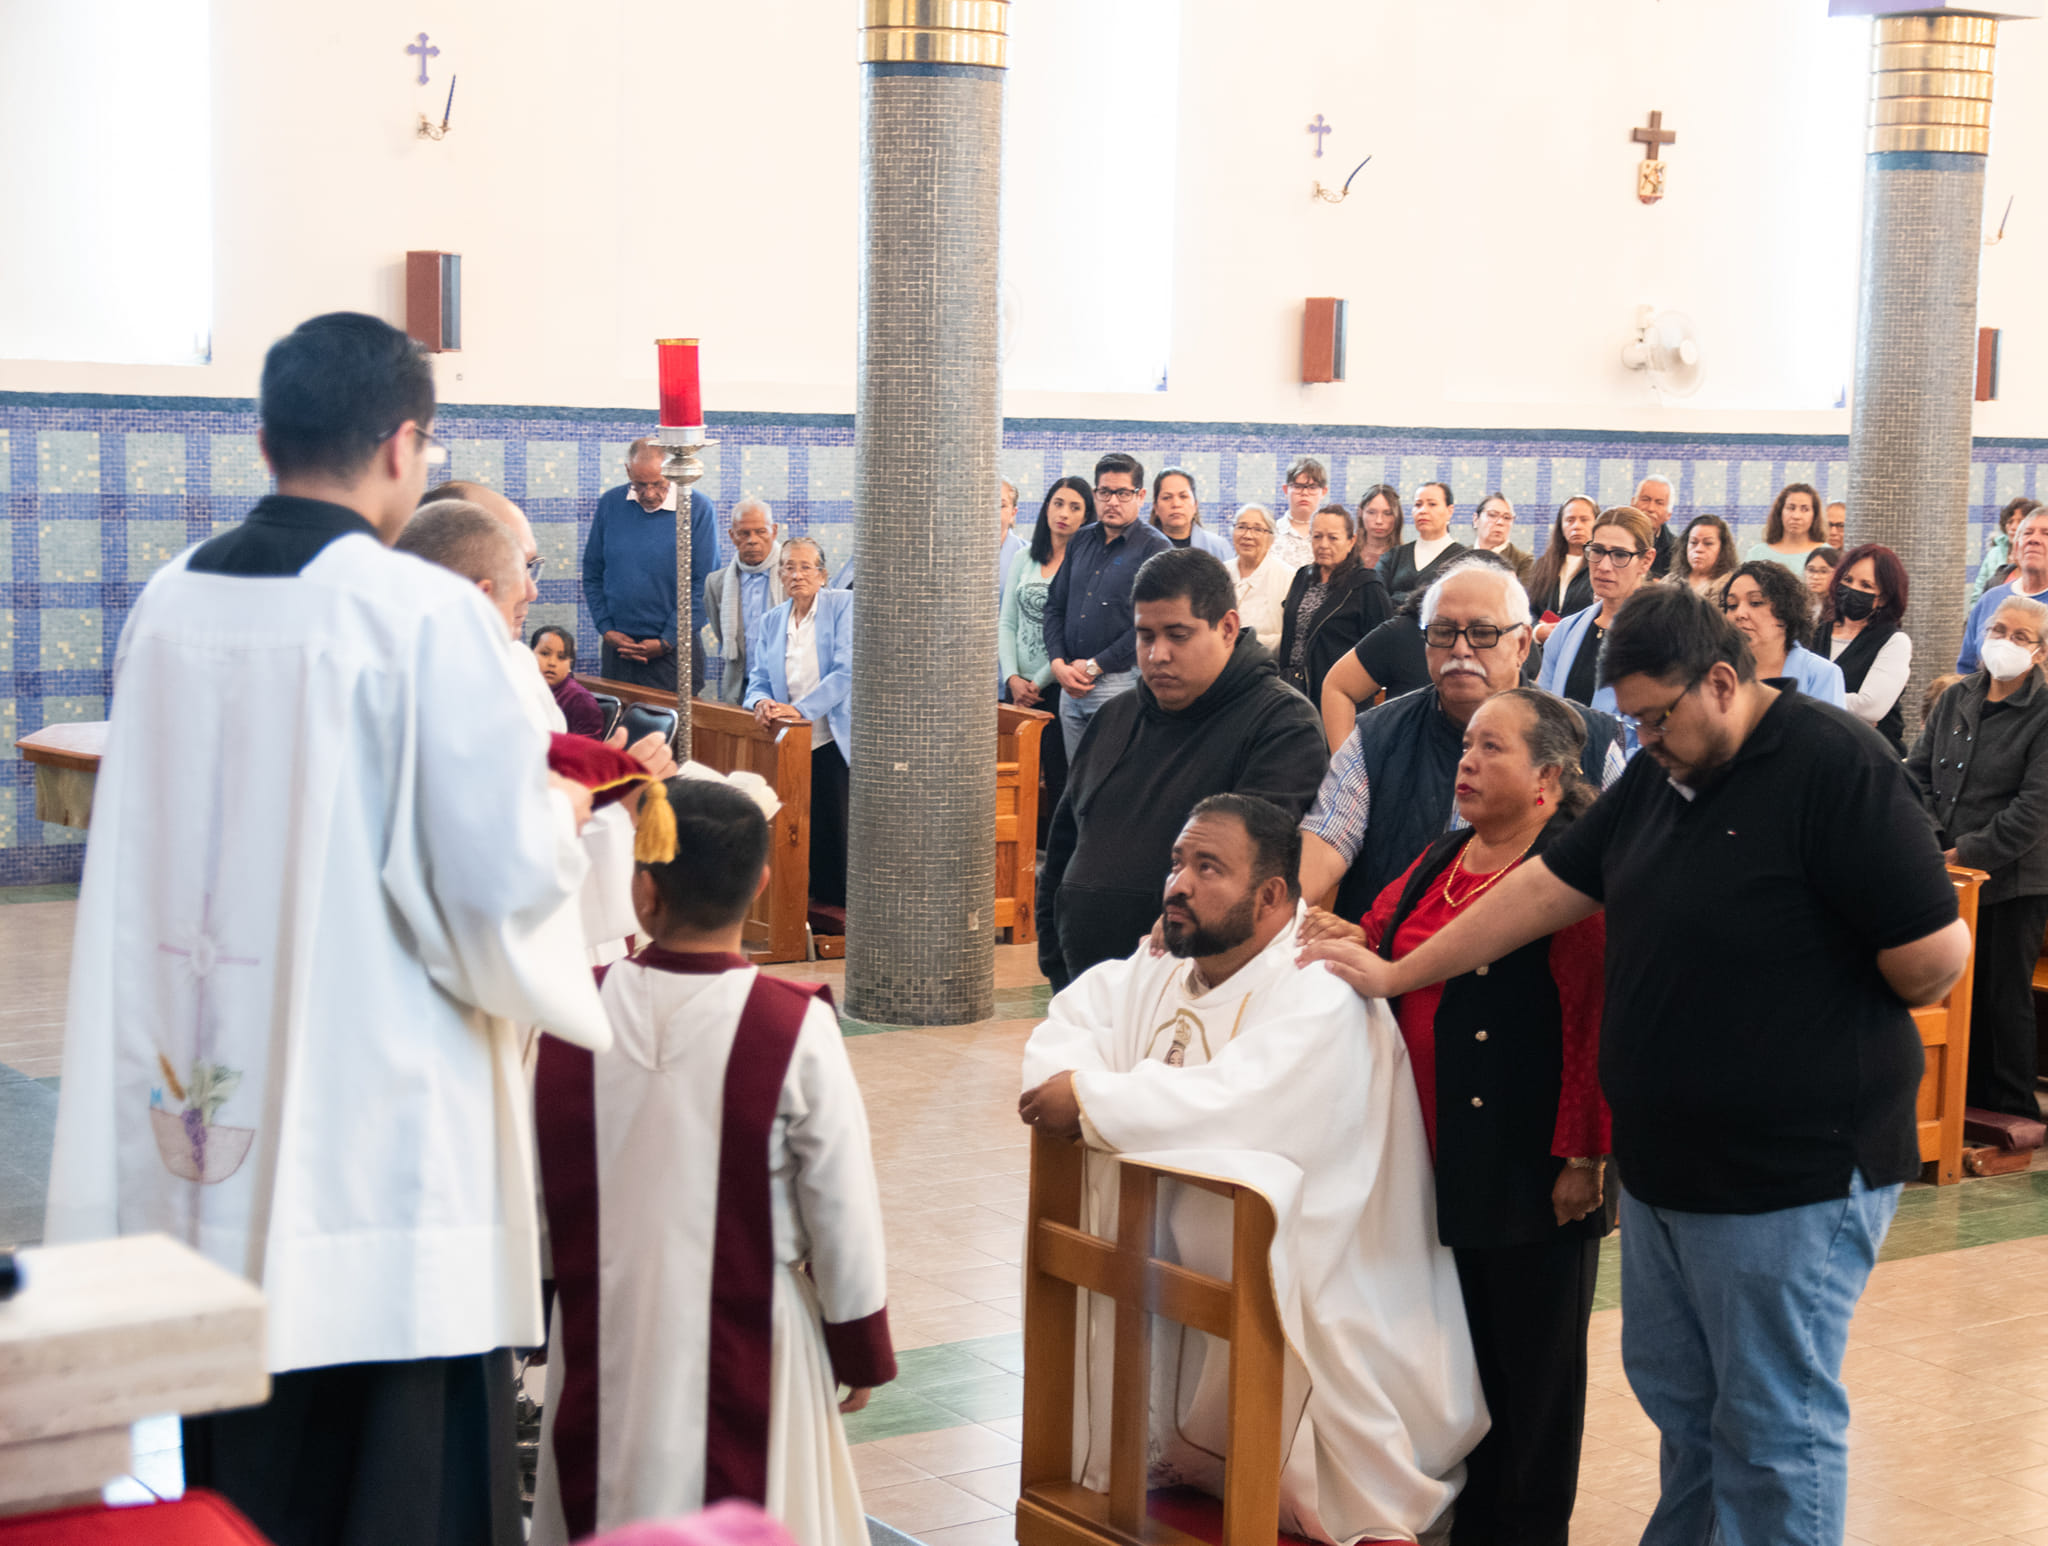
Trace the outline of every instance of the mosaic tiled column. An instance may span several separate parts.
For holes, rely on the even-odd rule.
[[[1909,738],[1917,729],[1921,692],[1929,679],[1953,668],[1964,623],[1978,266],[1997,21],[1987,16],[1920,12],[1879,16],[1875,23],[1848,503],[1848,543],[1882,542],[1899,552],[1912,582],[1907,627],[1915,643],[1905,702]]]
[[[857,1019],[896,1025],[964,1024],[993,1014],[996,617],[992,559],[998,544],[998,235],[1006,0],[864,0],[862,185],[864,204],[856,442],[856,562],[846,1009]]]

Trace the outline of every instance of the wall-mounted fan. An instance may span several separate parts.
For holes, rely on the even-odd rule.
[[[1621,360],[1628,369],[1647,372],[1653,388],[1664,398],[1685,398],[1697,392],[1704,376],[1703,356],[1691,318],[1678,311],[1661,311],[1646,305],[1636,309],[1636,336],[1621,348]]]

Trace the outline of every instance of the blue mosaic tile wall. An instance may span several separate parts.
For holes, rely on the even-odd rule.
[[[151,575],[185,547],[238,519],[268,488],[250,402],[0,393],[0,886],[76,880],[82,863],[82,834],[35,820],[32,770],[13,749],[14,740],[47,724],[105,717],[111,659],[129,605]],[[1068,472],[1088,474],[1102,450],[1127,449],[1152,469],[1171,463],[1193,470],[1212,523],[1248,500],[1281,505],[1280,472],[1303,451],[1326,460],[1336,496],[1353,498],[1371,483],[1450,482],[1464,510],[1490,489],[1502,489],[1519,509],[1515,540],[1527,548],[1564,497],[1584,490],[1605,505],[1627,502],[1641,476],[1657,472],[1673,480],[1680,519],[1707,510],[1730,519],[1743,546],[1759,538],[1770,501],[1785,482],[1811,481],[1832,499],[1847,491],[1847,440],[1837,437],[1623,435],[1597,432],[1395,430],[1370,427],[1021,420],[1008,423],[1000,467],[1021,488],[1026,522],[1049,481]],[[451,451],[451,475],[494,484],[526,508],[547,563],[532,621],[562,623],[587,642],[595,636],[580,594],[580,554],[593,503],[604,489],[623,481],[623,447],[652,423],[622,411],[447,406],[438,426]],[[714,414],[704,490],[723,512],[745,494],[767,499],[789,531],[818,537],[834,567],[852,555],[853,427],[851,416]],[[2017,494],[2048,495],[2048,441],[1979,441],[1968,507],[1972,569],[1997,506]]]

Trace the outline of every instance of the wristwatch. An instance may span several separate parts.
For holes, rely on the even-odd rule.
[[[1095,659],[1091,658],[1082,663],[1081,670],[1092,680],[1097,679],[1104,673]]]
[[[1567,1168],[1581,1170],[1598,1170],[1603,1163],[1602,1157],[1570,1157],[1565,1160]]]

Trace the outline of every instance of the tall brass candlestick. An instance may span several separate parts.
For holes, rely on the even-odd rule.
[[[676,613],[677,727],[672,744],[673,754],[680,763],[690,759],[692,740],[692,663],[696,646],[692,588],[691,491],[706,471],[699,450],[709,445],[703,425],[679,427],[661,426],[651,439],[665,451],[664,476],[677,487],[676,538]]]

